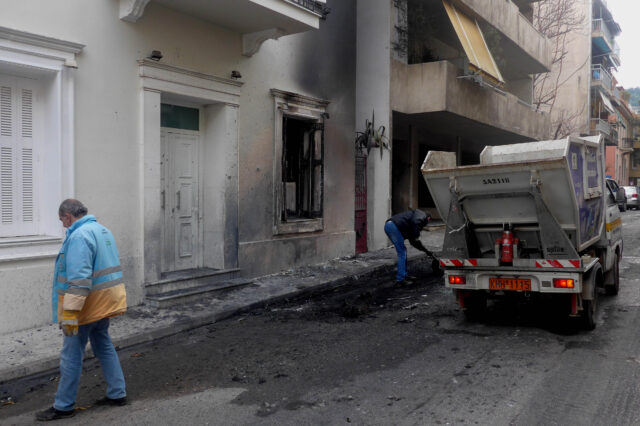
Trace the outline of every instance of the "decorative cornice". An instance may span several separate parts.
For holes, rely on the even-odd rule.
[[[178,67],[164,63],[145,58],[137,61],[139,66],[153,68],[173,72],[197,78],[216,82],[234,86],[241,87],[244,83],[232,79],[228,79],[207,74],[183,68]],[[146,76],[142,68],[140,74],[141,78]]]
[[[252,33],[243,34],[242,39],[243,46],[242,49],[242,54],[245,56],[250,57],[256,53],[264,42],[270,39],[276,40],[282,36],[288,34],[284,30],[277,28],[274,28],[265,30]]]
[[[120,0],[120,8],[119,6],[120,19],[128,22],[135,23],[143,14],[146,6],[150,0]]]
[[[320,108],[324,108],[329,105],[330,101],[306,95],[297,94],[293,92],[285,91],[278,89],[272,88],[270,91],[273,96],[281,99],[287,102],[291,102],[296,104],[305,105],[312,107]]]
[[[44,36],[26,32],[4,27],[0,27],[0,39],[4,39],[12,41],[31,45],[60,51],[73,54],[79,53],[85,46],[84,44],[66,41]]]

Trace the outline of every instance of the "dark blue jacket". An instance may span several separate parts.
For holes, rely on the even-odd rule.
[[[427,225],[431,217],[429,214],[419,210],[411,210],[397,214],[386,220],[394,223],[404,238],[404,239],[408,239],[411,245],[418,249],[426,252],[427,250],[422,244],[419,239],[422,228]]]

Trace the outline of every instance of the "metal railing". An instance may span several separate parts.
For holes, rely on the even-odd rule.
[[[591,70],[592,82],[598,82],[610,92],[613,88],[613,79],[611,75],[605,68],[598,64],[599,65],[592,65]]]
[[[608,121],[598,118],[592,118],[590,122],[591,131],[594,132],[600,132],[607,135],[611,135],[611,127]]]
[[[605,39],[609,46],[612,46],[614,38],[611,33],[609,29],[603,19],[594,19],[592,25],[592,33],[602,33]]]
[[[327,9],[323,3],[318,2],[314,0],[284,0],[288,2],[295,4],[323,17],[325,17],[328,12]]]

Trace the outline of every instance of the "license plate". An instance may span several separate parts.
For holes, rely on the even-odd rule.
[[[531,291],[531,279],[501,278],[489,278],[489,290],[500,290],[523,291]]]

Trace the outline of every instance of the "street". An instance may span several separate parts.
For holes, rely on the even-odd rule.
[[[614,298],[601,293],[597,328],[591,332],[581,330],[575,323],[559,324],[542,303],[497,301],[489,305],[488,316],[477,322],[468,322],[425,260],[423,268],[411,271],[421,279],[419,284],[394,289],[391,276],[299,300],[271,306],[183,334],[119,352],[126,377],[130,404],[124,407],[91,407],[92,402],[105,394],[99,364],[87,361],[79,392],[76,417],[58,422],[71,425],[92,424],[135,425],[179,424],[208,425],[282,424],[437,425],[455,424],[488,425],[640,425],[640,343],[636,337],[640,322],[640,237],[640,210],[623,212],[625,250],[621,265],[621,293]],[[0,407],[0,425],[33,425],[35,411],[51,406],[57,383],[55,373],[7,384],[13,398]]]

